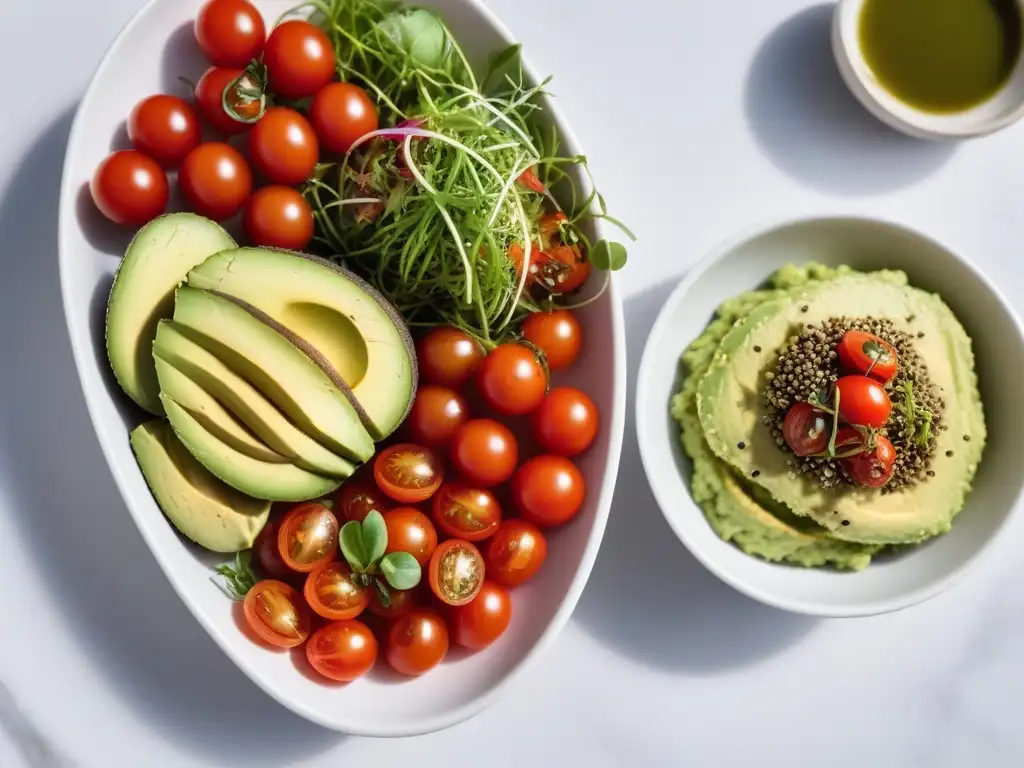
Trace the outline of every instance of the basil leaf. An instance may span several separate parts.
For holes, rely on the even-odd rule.
[[[363,543],[362,526],[359,522],[349,521],[342,527],[339,539],[340,548],[342,553],[352,570],[359,572],[366,570],[369,564]]]
[[[412,589],[420,583],[421,573],[420,565],[409,552],[393,552],[383,558],[380,565],[381,570],[389,585],[395,589],[403,590]]]
[[[251,549],[237,551],[234,563],[215,566],[214,571],[224,578],[224,584],[216,583],[228,596],[235,600],[241,601],[256,582],[256,578],[251,566],[252,556]]]
[[[377,25],[381,31],[403,52],[408,56],[410,64],[428,69],[443,69],[451,52],[451,45],[446,28],[436,14],[424,9],[410,9],[392,12]]]
[[[590,260],[595,268],[605,271],[616,271],[625,266],[627,259],[627,251],[623,245],[605,240],[600,240],[593,248],[590,255]]]
[[[372,510],[363,521],[361,530],[364,561],[367,566],[374,564],[384,555],[388,541],[386,524],[380,512],[376,510]]]

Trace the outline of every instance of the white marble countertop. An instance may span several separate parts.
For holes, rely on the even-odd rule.
[[[56,213],[60,169],[74,107],[101,52],[141,0],[0,2],[0,56],[5,106],[0,112],[0,357],[4,362],[0,385],[0,766],[418,766],[476,762],[496,768],[531,766],[854,766],[944,768],[1018,766],[1024,762],[1024,735],[1018,714],[1024,695],[1024,565],[1015,548],[1024,543],[1020,521],[963,585],[927,604],[895,615],[860,620],[816,621],[767,609],[735,593],[702,570],[669,532],[646,485],[630,425],[610,527],[592,578],[571,622],[549,653],[492,709],[453,730],[414,739],[384,741],[345,737],[306,723],[269,700],[224,657],[182,606],[152,560],[119,498],[88,423],[61,317],[56,270]],[[906,140],[877,125],[845,92],[829,56],[828,7],[795,0],[749,0],[739,3],[648,0],[490,0],[553,82],[612,207],[642,238],[623,277],[632,369],[661,300],[686,268],[723,238],[761,219],[826,211],[882,214],[925,230],[975,258],[1024,312],[1020,226],[1024,219],[1024,125],[975,143],[943,146]]]

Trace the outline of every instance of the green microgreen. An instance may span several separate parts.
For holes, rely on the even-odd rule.
[[[894,407],[901,411],[908,426],[908,435],[917,444],[923,446],[931,439],[931,428],[934,416],[932,412],[919,406],[914,395],[912,382],[908,379],[904,379],[902,386],[903,392],[903,401],[894,403]]]
[[[421,566],[410,553],[399,551],[385,554],[388,540],[387,527],[380,512],[372,510],[362,522],[349,521],[341,529],[339,540],[340,550],[352,571],[352,580],[363,586],[375,588],[383,608],[387,608],[391,602],[390,589],[405,590],[414,588],[421,580]]]
[[[242,601],[251,588],[255,585],[257,580],[252,569],[252,553],[250,548],[236,553],[233,563],[222,564],[215,567],[216,574],[224,578],[221,582],[214,577],[210,577],[231,599],[238,601]]]

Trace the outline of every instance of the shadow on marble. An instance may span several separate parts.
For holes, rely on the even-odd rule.
[[[339,744],[345,737],[314,725],[287,711],[263,693],[224,656],[181,603],[145,545],[119,495],[91,427],[75,369],[63,317],[58,280],[57,225],[61,167],[73,114],[70,108],[40,135],[0,199],[0,222],[7,269],[0,293],[0,359],[8,361],[0,387],[0,455],[6,463],[2,470],[14,502],[10,515],[54,602],[65,616],[67,627],[131,710],[166,739],[216,765],[274,766],[302,762]]]
[[[744,92],[746,118],[765,153],[779,169],[800,183],[822,191],[845,196],[867,195],[909,187],[933,174],[950,159],[957,145],[953,142],[933,142],[910,138],[881,123],[856,100],[843,82],[833,56],[830,41],[833,3],[810,7],[786,19],[766,37],[752,59]]]
[[[622,655],[652,667],[686,674],[703,675],[752,664],[778,653],[810,632],[817,624],[816,620],[771,609],[738,593],[705,570],[677,538],[662,515],[650,489],[640,459],[633,413],[637,373],[644,344],[658,312],[677,281],[671,280],[625,301],[628,368],[627,418],[622,458],[608,527],[594,570],[573,617],[576,622],[597,640]]]

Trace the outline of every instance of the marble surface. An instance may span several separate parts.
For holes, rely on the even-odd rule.
[[[345,737],[308,724],[269,700],[225,659],[176,598],[150,556],[121,502],[93,437],[74,372],[59,305],[55,228],[59,173],[73,111],[95,62],[140,0],[0,2],[0,59],[6,107],[0,111],[0,360],[0,750],[0,766],[232,766],[447,765],[470,756],[489,766],[737,766],[1014,767],[1024,762],[1024,734],[1017,717],[1024,694],[1024,532],[1020,520],[972,576],[943,597],[896,615],[849,621],[816,621],[771,610],[738,595],[706,573],[671,535],[647,489],[630,426],[610,526],[594,574],[572,620],[552,650],[493,709],[450,731],[413,739],[382,741]],[[1024,125],[970,145],[923,144],[897,136],[874,122],[843,89],[828,52],[829,6],[786,0],[732,3],[589,0],[490,0],[553,82],[612,207],[641,237],[624,277],[631,369],[661,301],[690,264],[737,229],[776,216],[826,212],[881,213],[931,233],[975,258],[1024,312],[1019,226],[1024,219]]]

